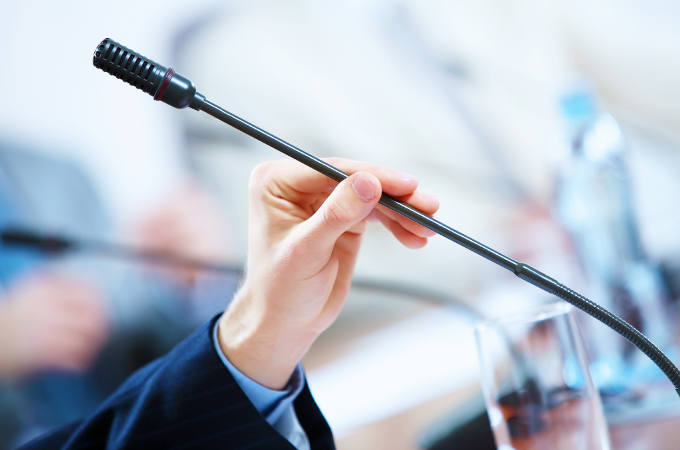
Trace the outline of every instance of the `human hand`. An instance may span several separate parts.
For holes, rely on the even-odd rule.
[[[44,369],[55,369],[73,371],[85,369],[93,360],[105,342],[109,327],[107,314],[99,295],[93,288],[79,281],[56,275],[42,275],[21,280],[10,289],[0,303],[0,377],[20,377]]]
[[[417,191],[417,180],[391,169],[343,159],[330,159],[329,163],[352,175],[339,184],[309,168],[293,161],[264,162],[251,173],[248,260],[245,282],[219,322],[219,343],[228,359],[247,376],[270,388],[279,389],[285,385],[296,366],[318,335],[333,323],[341,310],[349,291],[352,276],[367,218],[374,218],[383,223],[401,243],[410,248],[422,248],[435,233],[377,204],[382,191],[430,215],[435,213],[439,205],[435,198]]]

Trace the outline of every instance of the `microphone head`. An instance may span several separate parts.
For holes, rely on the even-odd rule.
[[[99,44],[94,53],[93,58],[93,65],[151,95],[155,95],[162,83],[168,69],[160,65],[148,58],[108,38],[106,38]]]
[[[93,65],[98,68],[120,79],[153,96],[155,100],[159,100],[177,108],[182,108],[190,106],[196,109],[205,98],[196,92],[196,87],[192,82],[170,68],[165,67],[142,55],[106,37],[96,48],[93,57]]]

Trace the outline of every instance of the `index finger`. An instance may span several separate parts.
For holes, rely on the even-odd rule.
[[[338,183],[334,180],[296,161],[283,160],[267,163],[267,170],[270,180],[275,182],[280,187],[285,187],[303,194],[318,194],[331,192]],[[324,161],[350,175],[359,171],[368,171],[377,177],[381,184],[383,192],[393,196],[410,196],[416,189],[419,183],[414,177],[394,169],[358,161],[341,158],[328,158]]]

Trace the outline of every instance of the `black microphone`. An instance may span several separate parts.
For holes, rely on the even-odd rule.
[[[0,234],[0,239],[5,245],[14,246],[20,246],[39,249],[44,252],[52,254],[59,254],[73,250],[75,246],[74,243],[62,237],[58,237],[54,235],[41,235],[30,232],[24,229],[14,228],[6,228]]]
[[[339,182],[348,177],[346,173],[211,102],[198,92],[193,82],[175,72],[107,38],[100,43],[93,56],[94,65],[153,96],[155,100],[162,101],[177,108],[189,107],[206,113]],[[676,391],[680,396],[680,371],[666,355],[638,330],[624,320],[594,302],[527,264],[518,262],[406,204],[398,201],[386,194],[382,194],[379,203],[400,214],[510,271],[520,278],[547,292],[560,298],[577,307],[623,336],[643,352],[658,366],[674,385]]]
[[[77,251],[137,262],[141,260],[179,268],[188,268],[238,276],[242,276],[242,269],[239,265],[214,264],[194,259],[182,257],[165,252],[146,249],[138,249],[123,245],[93,240],[80,239],[54,234],[41,233],[23,228],[5,228],[0,233],[0,239],[4,245],[10,246],[27,247],[41,251],[52,256],[60,256],[66,253]]]
[[[159,251],[135,248],[119,244],[35,231],[27,228],[11,227],[0,229],[0,242],[4,245],[10,247],[23,247],[40,251],[50,256],[62,256],[67,253],[74,252],[82,252],[94,255],[117,259],[122,259],[134,262],[147,261],[168,266],[187,268],[219,273],[241,277],[244,273],[241,265],[224,263],[216,264],[198,260],[185,258]],[[420,299],[434,305],[456,306],[471,316],[478,318],[482,317],[480,312],[463,300],[452,296],[448,293],[430,289],[425,287],[391,279],[359,278],[353,278],[352,286],[366,290],[393,294],[403,297]]]
[[[195,85],[189,80],[176,72],[171,68],[167,68],[147,58],[108,38],[102,41],[94,52],[93,63],[95,67],[99,68],[116,77],[153,96],[155,100],[159,100],[177,108],[182,108],[189,106],[197,110],[205,99],[203,95],[197,93]]]

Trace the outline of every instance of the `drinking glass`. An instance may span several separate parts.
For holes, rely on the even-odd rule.
[[[569,449],[610,450],[608,434],[599,395],[592,382],[586,362],[582,343],[569,305],[561,302],[539,306],[515,315],[488,320],[475,326],[475,334],[479,357],[482,386],[488,414],[497,446],[501,450],[548,449],[552,450]]]

